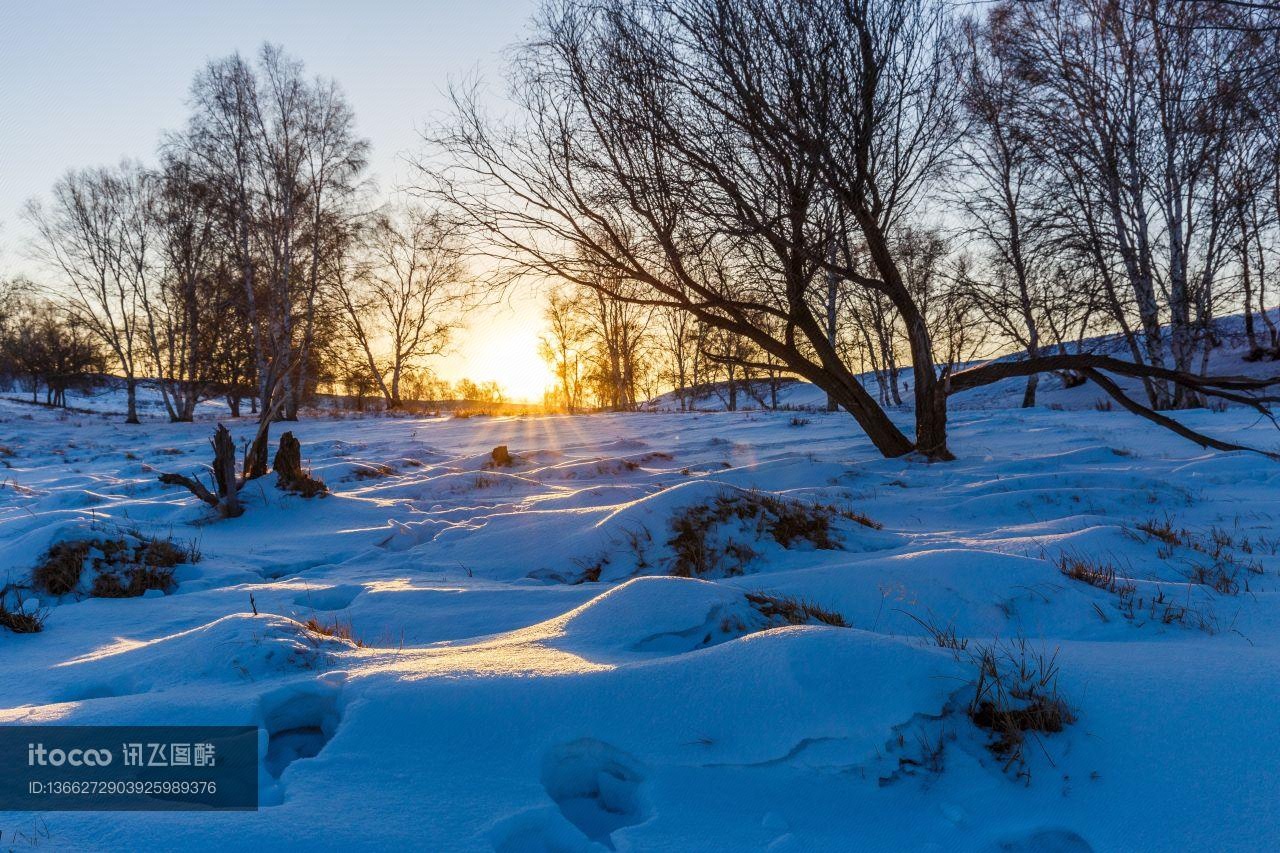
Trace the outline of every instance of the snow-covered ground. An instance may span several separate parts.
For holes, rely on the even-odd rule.
[[[281,493],[270,476],[248,487],[243,517],[221,521],[182,490],[157,483],[157,471],[195,472],[209,455],[210,422],[126,426],[113,419],[0,402],[0,579],[22,584],[52,543],[132,532],[196,542],[203,559],[179,566],[171,594],[119,599],[40,596],[52,610],[42,634],[0,633],[0,723],[261,725],[261,810],[249,813],[0,813],[0,847],[21,831],[46,849],[599,850],[1261,850],[1280,844],[1280,598],[1280,465],[1256,454],[1212,454],[1122,412],[961,408],[953,418],[954,464],[880,459],[846,414],[776,412],[449,419],[312,419],[293,425],[307,462],[333,493],[311,501]],[[982,648],[993,648],[1002,673],[1056,651],[1057,688],[1075,721],[1059,733],[1029,733],[1019,762],[991,752],[991,734],[969,720]],[[1276,450],[1280,433],[1250,412],[1187,412],[1188,424],[1225,439]],[[845,627],[779,616],[781,598],[799,597],[843,616]],[[1059,571],[1061,556],[1115,567],[1120,578],[1091,585]],[[827,526],[787,537],[777,514],[820,503]],[[363,645],[313,634],[300,622],[347,623]],[[491,468],[489,450],[504,443],[517,458],[513,467]],[[248,420],[229,424],[238,442],[252,434]],[[684,578],[693,552],[706,579]],[[950,649],[931,639],[929,627],[956,638]]]

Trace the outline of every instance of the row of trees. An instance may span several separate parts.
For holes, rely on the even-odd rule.
[[[252,62],[237,54],[210,62],[192,82],[188,125],[164,138],[155,167],[128,159],[117,166],[71,170],[56,184],[48,200],[32,202],[25,212],[36,238],[32,248],[60,297],[59,309],[102,348],[127,387],[128,422],[137,422],[137,385],[141,378],[155,379],[171,420],[191,420],[198,402],[222,393],[237,417],[244,397],[259,418],[260,431],[248,457],[251,471],[265,471],[267,425],[275,419],[295,420],[302,404],[322,382],[373,388],[391,408],[401,405],[404,377],[423,371],[425,360],[442,352],[457,324],[464,277],[461,248],[453,227],[440,216],[411,205],[375,206],[364,178],[369,143],[357,134],[353,110],[334,81],[306,77],[303,66],[270,44]]]
[[[855,418],[881,452],[947,459],[947,397],[1010,377],[1027,377],[1026,402],[1034,402],[1036,374],[1060,372],[1070,381],[1092,380],[1125,407],[1211,447],[1231,447],[1182,427],[1158,410],[1199,405],[1207,395],[1266,408],[1265,382],[1205,376],[1216,316],[1243,307],[1258,357],[1274,357],[1270,341],[1255,328],[1276,288],[1280,83],[1280,13],[1269,4],[1186,0],[1055,0],[995,3],[979,18],[960,17],[944,0],[642,0],[623,5],[559,0],[547,4],[511,69],[515,116],[493,121],[473,89],[456,92],[456,121],[430,137],[446,165],[428,170],[427,190],[499,258],[505,276],[566,279],[610,302],[684,314],[738,343],[711,357],[757,371],[786,370],[815,383]],[[884,411],[899,395],[899,373],[914,397],[915,438],[902,433]],[[1101,330],[1119,333],[1127,358],[1082,350],[1082,340]],[[1015,346],[1024,357],[964,367],[975,356]],[[875,395],[855,375],[867,362],[882,380]],[[1145,399],[1125,393],[1114,376],[1138,378]]]
[[[610,297],[597,289],[572,284],[550,292],[544,314],[546,330],[540,341],[540,353],[555,379],[544,398],[545,409],[573,412],[601,409],[627,412],[667,391],[671,393],[673,405],[686,412],[705,396],[718,395],[726,408],[734,412],[748,395],[756,404],[777,409],[779,388],[787,371],[781,363],[762,370],[749,363],[757,355],[750,341],[707,324],[687,312],[664,308],[655,308]]]
[[[80,326],[56,303],[36,295],[34,286],[24,280],[0,280],[0,378],[12,382],[17,380],[26,384],[30,390],[32,402],[39,402],[42,390],[46,405],[67,406],[67,390],[90,384],[108,369],[109,360],[98,339]]]

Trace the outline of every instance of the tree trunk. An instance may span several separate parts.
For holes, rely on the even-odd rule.
[[[126,381],[127,391],[127,411],[126,424],[140,424],[137,412],[136,392],[137,380],[131,377]]]
[[[1039,373],[1028,375],[1022,402],[1022,408],[1033,408],[1036,404],[1036,394],[1039,377]]]

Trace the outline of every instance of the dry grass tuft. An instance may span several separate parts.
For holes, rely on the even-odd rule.
[[[789,625],[802,625],[820,623],[835,627],[848,628],[849,624],[842,615],[835,611],[822,607],[815,603],[798,597],[779,596],[757,591],[746,593],[746,599],[755,609],[768,619],[779,619]]]
[[[1059,672],[1056,649],[1051,653],[1032,649],[1026,639],[1020,638],[1007,645],[996,644],[980,648],[974,658],[979,671],[973,683],[974,693],[967,712],[974,724],[991,732],[993,738],[988,748],[1003,761],[1006,772],[1017,765],[1025,775],[1025,746],[1028,734],[1060,732],[1077,718],[1057,689]]]
[[[78,587],[86,560],[95,543],[91,540],[70,540],[53,544],[32,572],[32,581],[37,588],[56,596],[66,595]]]
[[[909,612],[901,611],[925,629],[933,643],[939,647],[957,652],[967,650],[969,639],[958,636],[953,621],[941,627],[931,620],[927,621]]]
[[[1064,552],[1058,556],[1055,565],[1064,576],[1117,595],[1123,598],[1131,596],[1136,592],[1137,587],[1131,580],[1118,578],[1116,567],[1102,559],[1074,553]]]
[[[168,593],[173,587],[173,569],[180,564],[198,562],[201,558],[200,546],[195,540],[182,544],[171,538],[154,538],[143,536],[139,531],[128,531],[126,536],[115,538],[67,540],[53,545],[32,571],[32,587],[58,597],[80,591],[86,564],[90,564],[97,573],[89,589],[90,596],[116,598],[137,596],[150,589],[159,589]]]
[[[341,620],[335,617],[329,621],[322,621],[313,616],[301,624],[312,633],[349,642],[359,648],[365,648],[363,640],[353,634],[351,622]]]
[[[0,591],[0,626],[14,633],[28,634],[41,632],[50,610],[42,607],[32,608],[26,606],[26,601],[20,588],[10,587]]]
[[[167,593],[175,586],[172,568],[138,565],[123,570],[102,572],[95,577],[91,589],[91,596],[101,598],[124,598],[139,597],[149,590],[158,590]]]
[[[357,480],[367,480],[384,478],[395,475],[395,471],[391,466],[384,464],[376,465],[364,465],[355,469],[352,474],[352,477]]]

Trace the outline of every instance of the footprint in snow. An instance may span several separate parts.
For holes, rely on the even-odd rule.
[[[613,849],[611,836],[616,830],[643,822],[648,814],[641,787],[645,777],[638,761],[626,753],[602,741],[585,738],[553,748],[544,760],[542,775],[543,785],[564,816],[588,838]]]

